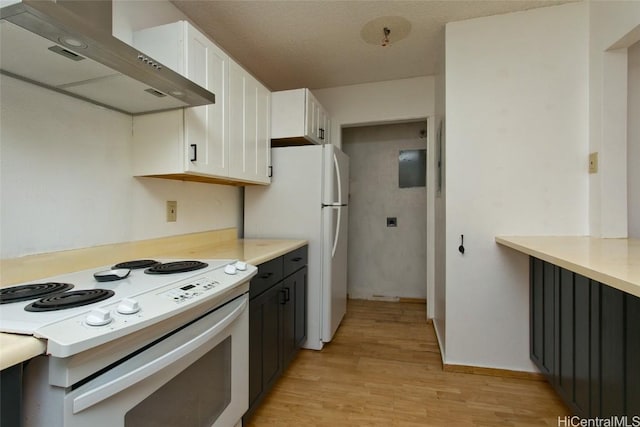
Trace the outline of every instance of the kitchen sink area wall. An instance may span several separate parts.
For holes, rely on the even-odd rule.
[[[343,151],[350,157],[349,240],[348,293],[351,298],[370,299],[426,298],[426,270],[423,263],[426,258],[426,185],[400,188],[399,177],[399,157],[404,150],[426,150],[427,122],[420,122],[344,128],[342,134]]]
[[[241,225],[240,191],[237,187],[149,178],[134,178],[132,170],[132,117],[4,76],[0,76],[0,258],[10,258],[19,256],[233,227]],[[114,34],[129,44],[133,30],[183,19],[184,15],[167,1],[145,2],[116,1],[114,5]],[[178,201],[177,221],[166,222],[166,201]]]

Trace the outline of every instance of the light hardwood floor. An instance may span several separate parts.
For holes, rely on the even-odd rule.
[[[425,304],[349,300],[347,314],[333,341],[321,351],[302,350],[256,412],[250,422],[250,426],[519,426],[558,425],[557,417],[567,415],[569,411],[546,382],[542,381],[450,372],[444,372],[433,327],[425,322]]]

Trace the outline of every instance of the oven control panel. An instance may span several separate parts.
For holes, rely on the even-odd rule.
[[[211,292],[215,291],[215,288],[221,285],[218,281],[205,277],[185,284],[161,293],[160,296],[167,298],[177,304],[182,304],[207,292]]]

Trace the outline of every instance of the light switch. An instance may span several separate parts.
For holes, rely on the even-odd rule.
[[[593,173],[594,174],[598,172],[598,152],[594,152],[589,154],[589,174]]]

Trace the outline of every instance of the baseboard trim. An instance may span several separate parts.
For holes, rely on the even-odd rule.
[[[422,304],[426,304],[426,299],[422,298],[413,298],[399,297],[398,302],[403,303],[409,303]]]
[[[523,379],[539,381],[546,381],[545,376],[541,373],[518,371],[503,369],[480,367],[475,366],[459,365],[443,364],[443,369],[445,372],[462,373],[499,377]]]

